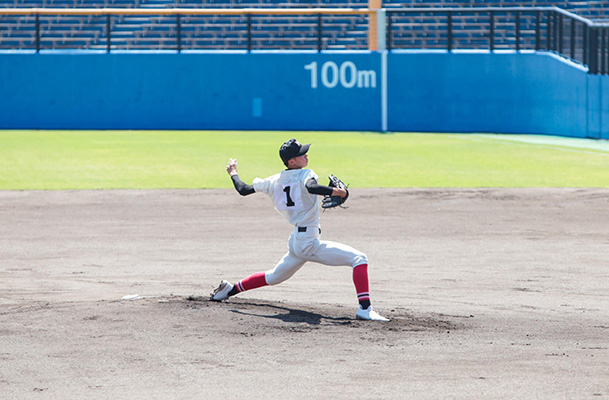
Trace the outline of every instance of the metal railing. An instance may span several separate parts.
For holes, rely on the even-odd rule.
[[[25,20],[19,21],[19,26],[32,36],[27,40],[22,40],[27,48],[38,51],[47,49],[51,40],[53,49],[79,48],[97,50],[130,50],[147,48],[157,50],[196,50],[221,49],[231,50],[288,49],[311,49],[319,51],[341,47],[335,43],[340,42],[347,32],[361,26],[360,31],[366,33],[366,18],[373,12],[367,9],[333,8],[306,8],[272,9],[259,8],[217,9],[168,8],[164,9],[96,8],[64,9],[36,8],[0,9],[0,23],[2,16],[25,16]],[[62,41],[53,30],[53,25],[62,25],[66,26],[70,24],[80,26],[85,25],[91,29],[83,33],[82,29]],[[150,21],[137,27],[131,21],[139,17],[146,17]],[[367,49],[365,36],[361,41],[359,49]],[[0,48],[7,48],[2,45],[3,37],[0,30]],[[350,44],[345,42],[343,48],[349,48]]]
[[[232,21],[214,36],[217,48],[251,50],[272,48],[287,49],[310,49],[320,51],[328,49],[367,49],[369,44],[368,19],[385,15],[386,35],[385,46],[388,50],[401,49],[441,49],[451,51],[461,49],[512,50],[517,51],[529,50],[554,52],[587,66],[592,74],[609,74],[609,23],[597,23],[555,7],[474,7],[470,8],[414,8],[375,10],[342,8],[238,9],[101,9],[54,9],[36,8],[0,9],[0,21],[10,26],[0,29],[0,48],[8,48],[2,43],[11,43],[11,22],[5,19],[17,16],[22,20],[12,23],[31,37],[10,48],[45,49],[50,37],[54,35],[53,24],[59,24],[61,18],[81,16],[80,29],[93,38],[84,45],[78,39],[79,33],[62,48],[83,48],[109,51],[136,49],[140,46],[136,40],[129,46],[127,37],[133,33],[122,29],[121,18],[148,16],[151,22],[140,36],[143,48],[174,50],[205,49],[209,42],[201,42],[220,21]],[[281,25],[274,31],[266,29],[272,25]],[[154,29],[163,26],[163,30]]]
[[[491,51],[506,49],[518,51],[529,50],[554,52],[589,67],[589,72],[595,74],[609,74],[609,23],[597,23],[555,7],[474,7],[472,8],[439,8],[387,9],[387,49],[424,48],[435,48],[449,50],[468,48],[487,49]],[[416,27],[426,25],[432,29],[417,30]]]

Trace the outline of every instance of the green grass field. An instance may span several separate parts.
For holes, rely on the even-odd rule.
[[[540,136],[412,133],[308,132],[166,131],[0,131],[0,190],[42,189],[175,188],[222,188],[233,187],[224,169],[229,158],[237,158],[241,177],[249,184],[255,176],[265,177],[281,170],[283,166],[278,156],[279,145],[292,136],[312,145],[309,155],[309,166],[322,177],[332,172],[354,187],[609,187],[609,143],[582,139],[553,138]]]

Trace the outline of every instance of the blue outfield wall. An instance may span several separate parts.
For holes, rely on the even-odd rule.
[[[548,53],[396,52],[386,53],[354,52],[204,52],[180,53],[129,52],[108,54],[91,52],[52,52],[37,54],[22,52],[0,52],[0,129],[225,129],[336,130],[529,133],[609,139],[609,77],[590,75],[581,67]]]
[[[591,76],[581,67],[548,53],[506,54],[486,53],[449,54],[423,54],[409,53],[389,58],[388,71],[390,84],[389,125],[393,130],[422,131],[528,133],[536,133],[580,137],[599,137],[601,109],[609,107],[609,97],[596,90],[600,82],[607,82],[608,77]],[[605,137],[609,137],[609,131],[605,128]]]
[[[380,112],[379,89],[359,90],[357,101],[350,97],[350,90],[338,87],[332,96],[310,87],[312,71],[305,70],[305,66],[314,62],[350,60],[365,69],[379,70],[379,58],[365,55],[278,54],[214,53],[198,54],[134,53],[98,54],[81,52],[69,54],[54,53],[40,54],[0,54],[0,87],[2,116],[0,122],[1,128],[90,129],[288,129],[375,130]]]

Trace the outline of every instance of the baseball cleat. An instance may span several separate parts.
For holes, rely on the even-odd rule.
[[[371,306],[366,309],[364,309],[360,306],[356,314],[356,319],[364,320],[381,321],[382,321],[386,322],[390,320],[380,315],[374,310],[373,310]]]
[[[229,282],[225,280],[223,280],[218,287],[214,291],[214,292],[210,294],[210,299],[213,301],[220,301],[228,299],[229,295],[228,297],[229,292],[233,289],[233,285]]]

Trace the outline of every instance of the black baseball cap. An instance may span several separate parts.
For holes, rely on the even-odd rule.
[[[279,153],[282,160],[285,165],[287,165],[287,162],[292,158],[301,156],[307,153],[308,149],[309,151],[310,144],[303,145],[295,139],[290,139],[283,144],[280,149]]]

